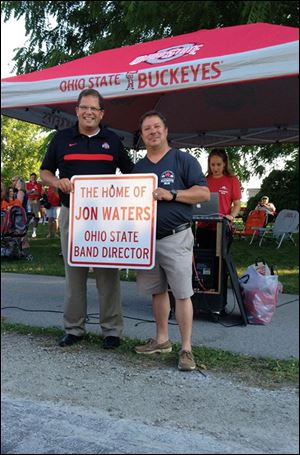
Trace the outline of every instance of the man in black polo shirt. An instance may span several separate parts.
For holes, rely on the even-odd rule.
[[[86,287],[89,268],[85,267],[72,267],[68,265],[67,260],[69,225],[69,194],[72,190],[70,179],[74,175],[115,174],[117,167],[124,173],[131,172],[133,165],[117,135],[108,129],[101,127],[100,123],[104,115],[104,101],[101,95],[94,89],[85,89],[79,95],[76,110],[78,122],[74,127],[58,132],[50,143],[40,169],[40,175],[44,184],[58,188],[62,204],[59,220],[62,250],[65,265],[66,283],[64,318],[65,335],[59,343],[62,347],[71,345],[82,339],[85,333],[85,324],[87,304]],[[103,347],[107,349],[118,347],[123,327],[123,322],[121,305],[119,273],[118,269],[104,268],[94,268],[99,296],[100,312],[100,324],[104,338]],[[54,174],[59,170],[59,178]]]
[[[134,166],[134,173],[155,173],[158,178],[158,187],[153,194],[154,199],[158,201],[157,210],[157,226],[155,267],[151,270],[139,270],[137,274],[137,282],[141,291],[152,295],[153,312],[156,322],[156,339],[151,339],[144,345],[135,347],[135,351],[139,354],[152,354],[158,352],[171,352],[172,346],[168,336],[168,321],[170,310],[168,291],[169,286],[176,300],[176,318],[179,326],[182,342],[178,366],[179,370],[190,371],[196,367],[191,348],[193,312],[191,298],[193,294],[192,279],[192,260],[194,239],[191,228],[192,212],[192,205],[210,199],[210,193],[200,165],[194,157],[185,152],[170,147],[167,140],[168,130],[165,119],[159,112],[151,111],[142,116],[140,123],[140,129],[142,138],[147,150],[147,155]]]

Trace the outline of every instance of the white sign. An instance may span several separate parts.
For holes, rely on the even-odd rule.
[[[155,263],[156,215],[157,203],[153,198],[152,194],[157,185],[157,176],[153,174],[132,174],[128,175],[97,175],[73,176],[71,180],[75,191],[71,193],[70,204],[68,262],[70,266],[76,266],[143,269],[152,269]]]

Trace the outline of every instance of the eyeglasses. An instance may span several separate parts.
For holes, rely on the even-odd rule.
[[[91,110],[91,112],[95,113],[99,111],[103,111],[103,108],[89,107],[90,106],[80,105],[79,104],[78,108],[85,112],[89,110]]]

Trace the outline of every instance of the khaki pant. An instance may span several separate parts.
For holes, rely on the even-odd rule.
[[[69,209],[63,206],[60,211],[59,222],[61,237],[61,242],[62,250],[65,266],[66,281],[64,309],[64,325],[66,332],[78,336],[84,335],[85,331],[85,322],[87,311],[87,282],[89,267],[72,267],[68,265],[67,260],[68,243],[69,221]],[[120,291],[119,269],[98,268],[94,268],[98,293],[100,318],[100,326],[104,337],[109,336],[121,337],[123,326],[123,322]]]

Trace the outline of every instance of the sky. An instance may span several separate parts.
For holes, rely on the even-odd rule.
[[[1,78],[8,77],[14,75],[10,73],[13,67],[12,56],[13,58],[13,49],[18,47],[22,47],[26,40],[25,34],[24,19],[17,20],[11,20],[5,23],[1,18]]]
[[[13,67],[12,57],[14,53],[13,49],[18,47],[22,47],[26,41],[25,32],[24,20],[22,19],[16,20],[12,19],[5,23],[1,20],[1,78],[10,77],[14,75],[11,71]],[[259,188],[261,183],[262,179],[254,176],[245,185],[243,182],[243,187],[248,188]],[[207,168],[207,155],[200,160],[203,171],[206,172]],[[247,194],[243,195],[243,199],[247,196],[245,195]]]

